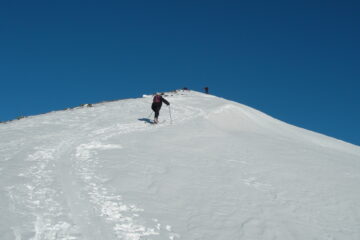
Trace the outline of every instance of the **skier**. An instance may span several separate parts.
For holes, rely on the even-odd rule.
[[[209,88],[208,87],[204,87],[205,93],[208,94],[209,92]]]
[[[156,125],[159,121],[158,120],[160,110],[163,102],[167,105],[168,105],[169,107],[170,103],[160,95],[160,93],[156,93],[156,94],[153,99],[153,102],[151,107],[154,112],[155,112],[154,122]]]

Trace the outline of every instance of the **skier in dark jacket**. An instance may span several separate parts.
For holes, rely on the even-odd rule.
[[[169,106],[170,104],[167,100],[162,97],[159,93],[158,93],[154,96],[152,105],[151,107],[154,112],[155,112],[155,116],[154,121],[155,124],[159,122],[158,119],[160,110],[163,102],[167,105]]]

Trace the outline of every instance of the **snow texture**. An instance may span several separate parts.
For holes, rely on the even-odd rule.
[[[336,240],[360,240],[360,147],[284,123],[256,110],[243,105],[213,96],[191,91],[178,91],[166,94],[165,98],[171,102],[171,120],[168,107],[164,105],[159,120],[166,120],[163,124],[155,125],[149,124],[152,95],[145,95],[141,98],[124,100],[35,116],[0,125],[0,240],[56,240],[108,240],[113,239],[136,240],[232,240],[239,239],[286,240],[299,239]]]

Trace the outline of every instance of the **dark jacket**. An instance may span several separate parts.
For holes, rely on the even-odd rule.
[[[161,108],[163,101],[166,105],[170,105],[170,103],[160,95],[156,95],[155,97],[154,95],[152,106],[152,108],[156,108],[155,107],[160,109]]]

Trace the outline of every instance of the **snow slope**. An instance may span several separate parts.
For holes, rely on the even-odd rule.
[[[169,118],[169,109],[164,105],[159,120],[166,120],[163,124],[152,125],[147,122],[150,112],[151,96],[99,104],[93,106],[49,113],[0,125],[0,239],[27,239],[108,240],[113,239],[136,240],[150,239],[175,240],[214,240],[299,239],[303,240],[360,239],[360,147],[287,124],[246,106],[220,98],[191,91],[178,91],[165,97],[171,102],[172,124]]]

